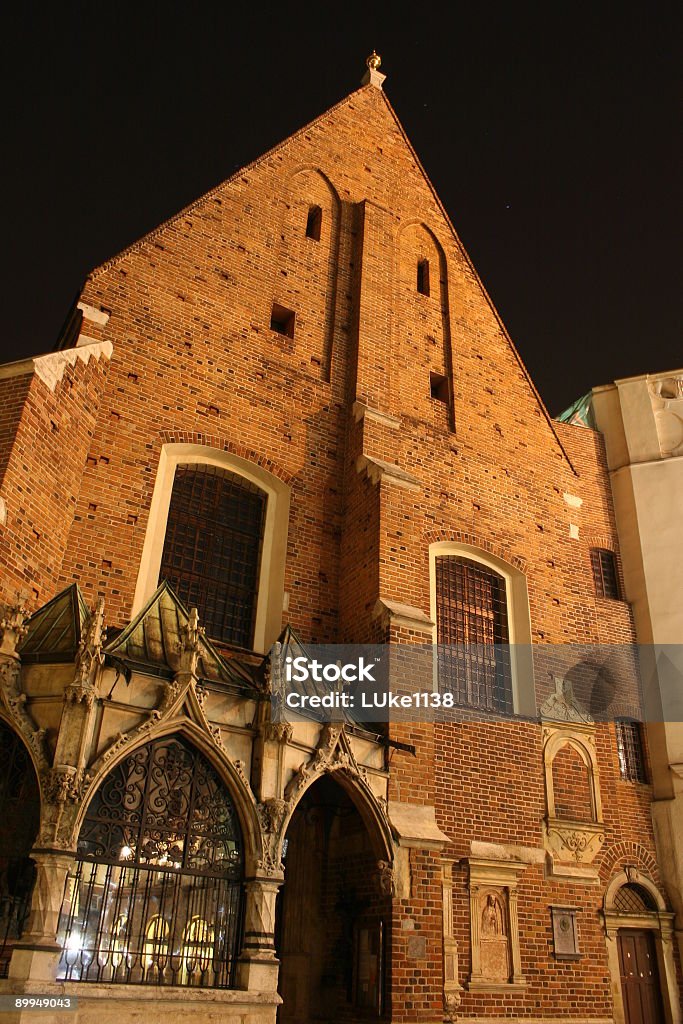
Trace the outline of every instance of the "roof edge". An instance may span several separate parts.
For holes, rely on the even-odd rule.
[[[169,226],[200,207],[203,203],[212,198],[216,193],[282,150],[320,122],[325,117],[332,113],[355,96],[369,89],[376,90],[376,86],[368,83],[348,94],[316,117],[247,164],[239,168],[229,177],[222,180],[215,186],[162,222],[150,231],[92,270],[87,276],[84,285],[100,276],[122,259],[155,238]]]

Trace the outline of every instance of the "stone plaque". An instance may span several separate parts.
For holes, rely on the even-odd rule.
[[[559,959],[579,959],[580,955],[578,943],[578,935],[576,915],[577,911],[573,908],[560,907],[552,906],[551,910],[553,930],[555,956]]]
[[[413,934],[408,937],[407,946],[407,954],[410,959],[426,959],[426,937],[418,934]]]

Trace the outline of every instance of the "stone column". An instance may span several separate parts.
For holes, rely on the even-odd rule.
[[[457,942],[454,936],[453,921],[453,893],[452,862],[446,860],[442,865],[443,923],[443,968],[445,1021],[454,1022],[457,1018],[457,1012],[460,1005],[462,988],[459,983],[458,948]]]
[[[512,982],[520,984],[524,983],[524,978],[521,963],[521,954],[519,940],[518,907],[518,894],[516,888],[510,887],[508,890],[508,907],[510,931],[510,944],[512,963]]]
[[[26,981],[55,981],[61,950],[56,941],[60,910],[64,895],[67,875],[74,863],[73,854],[60,850],[34,850],[30,855],[36,866],[37,872],[28,924],[20,941],[16,943],[10,964],[9,978],[16,983]]]
[[[277,992],[279,962],[276,957],[274,941],[276,896],[282,882],[282,877],[262,877],[249,880],[245,884],[245,931],[243,948],[237,967],[237,987],[244,990],[267,992]]]
[[[659,912],[660,928],[661,956],[663,970],[660,970],[663,991],[665,1002],[668,1002],[671,1024],[680,1024],[683,1014],[677,980],[674,950],[674,914]]]
[[[480,890],[477,885],[470,885],[470,916],[471,938],[471,975],[470,980],[476,982],[482,979],[480,948],[480,921],[479,898]]]

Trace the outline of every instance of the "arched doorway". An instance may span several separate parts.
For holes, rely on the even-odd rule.
[[[666,1020],[677,1019],[674,1009],[679,1007],[673,948],[673,913],[666,910],[663,898],[651,878],[633,866],[628,866],[611,880],[605,895],[604,919],[606,928],[608,959],[615,1001],[614,1020],[628,1024],[662,1024]]]
[[[40,804],[38,783],[30,756],[22,740],[0,719],[0,763],[2,767],[0,774],[0,853],[0,977],[6,977],[14,943],[21,935],[27,920],[35,876],[35,867],[29,856],[39,828]]]
[[[94,982],[197,986],[215,988],[232,988],[241,927],[243,860],[241,831],[232,798],[215,769],[200,752],[180,736],[160,738],[134,750],[107,774],[89,805],[80,831],[74,872],[68,877],[57,938],[63,950],[57,979]]]
[[[381,892],[378,856],[367,826],[348,792],[330,774],[322,776],[307,790],[295,810],[287,830],[283,852],[285,880],[277,901],[276,948],[281,965],[279,989],[283,1002],[278,1012],[279,1024],[311,1024],[315,1022],[352,1022],[375,1021],[382,1015],[387,999],[386,953],[390,915],[390,896]]]

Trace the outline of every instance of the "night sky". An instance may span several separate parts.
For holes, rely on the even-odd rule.
[[[621,377],[683,367],[680,331],[679,125],[680,88],[674,4],[646,9],[609,4],[597,11],[581,4],[537,5],[412,5],[408,23],[394,6],[326,5],[318,10],[253,5],[100,3],[60,4],[44,15],[16,10],[4,17],[5,178],[2,360],[7,361],[51,350],[62,322],[87,272],[357,88],[372,47],[382,54],[385,90],[551,413],[556,414],[589,388]]]

